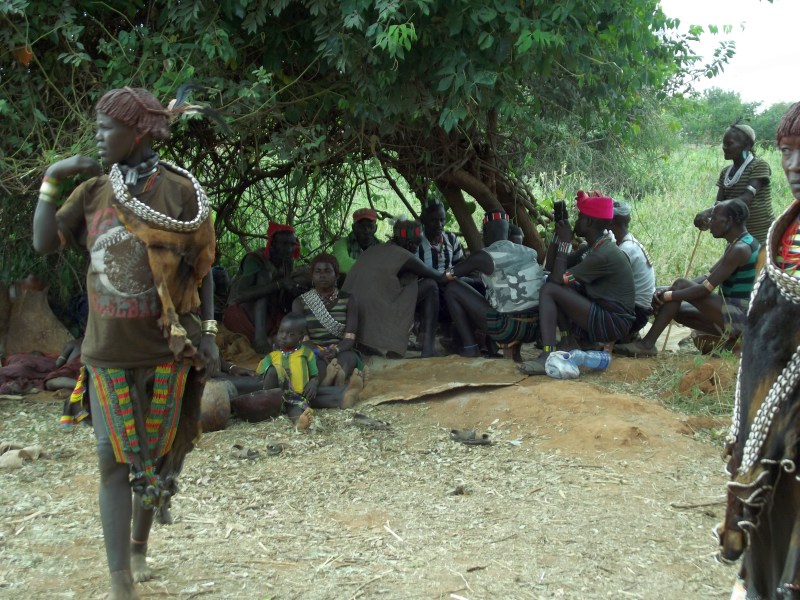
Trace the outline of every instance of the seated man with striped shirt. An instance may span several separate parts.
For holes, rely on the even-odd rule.
[[[656,340],[673,319],[679,323],[700,331],[735,338],[740,335],[746,320],[750,296],[755,282],[757,258],[761,245],[747,230],[745,225],[750,211],[743,201],[737,198],[717,203],[713,208],[709,228],[714,238],[725,238],[728,243],[722,256],[706,275],[691,280],[679,279],[667,288],[657,288],[652,301],[656,317],[652,327],[642,340],[615,346],[614,351],[620,354],[632,356],[656,356]],[[719,294],[712,293],[719,287]]]
[[[418,251],[418,255],[421,261],[433,269],[443,273],[464,259],[464,252],[457,235],[444,229],[447,216],[445,207],[440,200],[433,198],[428,201],[419,218],[423,226],[423,236]]]

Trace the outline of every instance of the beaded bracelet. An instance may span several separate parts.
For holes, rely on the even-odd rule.
[[[568,254],[572,251],[572,246],[570,242],[559,242],[557,250],[561,253]]]
[[[51,204],[57,204],[57,201],[61,194],[60,185],[60,181],[54,177],[45,176],[40,187],[39,194],[39,201]]]

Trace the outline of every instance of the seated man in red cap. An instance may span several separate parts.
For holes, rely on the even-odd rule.
[[[290,312],[293,299],[307,289],[292,276],[294,263],[300,256],[300,245],[292,226],[270,222],[267,234],[267,244],[263,250],[248,253],[242,260],[232,286],[223,320],[225,326],[233,332],[245,335],[258,353],[269,353],[272,349],[272,338],[276,332],[283,316]]]
[[[524,363],[521,368],[527,374],[544,374],[546,358],[556,349],[556,328],[560,329],[563,337],[569,338],[573,334],[592,343],[617,341],[627,335],[634,320],[635,292],[633,276],[628,258],[605,232],[610,228],[614,213],[612,198],[600,196],[590,196],[579,190],[577,198],[578,218],[574,227],[574,234],[585,238],[589,248],[581,261],[568,269],[568,258],[572,249],[573,232],[567,220],[559,221],[556,226],[557,245],[554,263],[547,282],[541,290],[539,305],[540,328],[543,351],[538,359]]]
[[[486,332],[490,338],[498,344],[513,349],[512,358],[519,360],[519,344],[534,340],[538,330],[535,311],[543,281],[543,271],[537,261],[537,254],[533,249],[514,243],[508,239],[509,220],[507,214],[500,209],[486,213],[483,224],[484,249],[474,253],[447,272],[449,278],[462,277],[474,271],[479,272],[486,289],[486,296],[482,295],[473,287],[460,280],[452,281],[445,290],[445,297],[452,320],[463,343],[462,356],[479,357],[480,353],[475,331]]]
[[[340,239],[333,245],[331,253],[338,260],[341,276],[347,274],[357,259],[366,249],[380,243],[375,235],[377,228],[377,212],[371,208],[357,209],[353,214],[353,223],[351,232],[344,238]]]

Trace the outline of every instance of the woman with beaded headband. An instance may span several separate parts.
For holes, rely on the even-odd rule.
[[[208,275],[213,259],[215,241],[208,200],[199,182],[187,171],[161,160],[150,143],[168,138],[170,113],[148,90],[125,87],[107,92],[96,105],[96,141],[101,165],[110,168],[107,176],[98,160],[79,155],[55,162],[46,171],[34,217],[33,245],[40,254],[47,254],[72,245],[86,248],[90,255],[87,283],[90,311],[82,350],[85,367],[79,383],[89,393],[100,469],[99,509],[111,579],[110,599],[138,598],[133,584],[152,577],[146,562],[147,544],[153,517],[169,523],[168,502],[176,490],[175,479],[197,433],[197,414],[205,376],[219,370],[213,315],[213,286]],[[59,208],[62,180],[75,176],[87,177]]]
[[[718,528],[721,559],[732,561],[743,557],[733,599],[773,598],[800,599],[800,483],[798,473],[800,458],[800,330],[800,227],[800,103],[796,103],[784,115],[777,129],[777,138],[783,169],[795,200],[770,228],[766,248],[766,263],[754,288],[744,331],[733,420],[726,452],[731,480],[728,484],[728,500],[725,520]]]
[[[762,246],[766,240],[768,230],[774,218],[772,209],[770,180],[771,172],[770,166],[765,160],[757,158],[754,153],[756,134],[752,127],[738,122],[729,127],[723,136],[722,147],[725,159],[732,163],[722,169],[716,184],[718,188],[714,204],[727,200],[738,198],[748,206],[749,214],[745,227]],[[708,230],[710,221],[712,207],[696,214],[694,223],[700,230]]]

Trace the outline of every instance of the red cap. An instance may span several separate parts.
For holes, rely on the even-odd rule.
[[[373,221],[377,221],[378,216],[376,211],[371,208],[363,208],[356,210],[353,214],[353,223],[361,220],[366,219]]]
[[[285,224],[281,224],[270,221],[269,224],[267,234],[267,243],[264,249],[265,256],[270,257],[270,248],[274,235],[280,232],[289,232],[296,235],[293,227]],[[296,245],[292,255],[293,260],[298,260],[300,257],[300,252],[301,248],[299,239],[296,238]]]
[[[614,215],[613,199],[609,197],[588,195],[582,190],[578,191],[576,200],[579,213],[583,214],[589,217],[606,220],[612,220]]]

